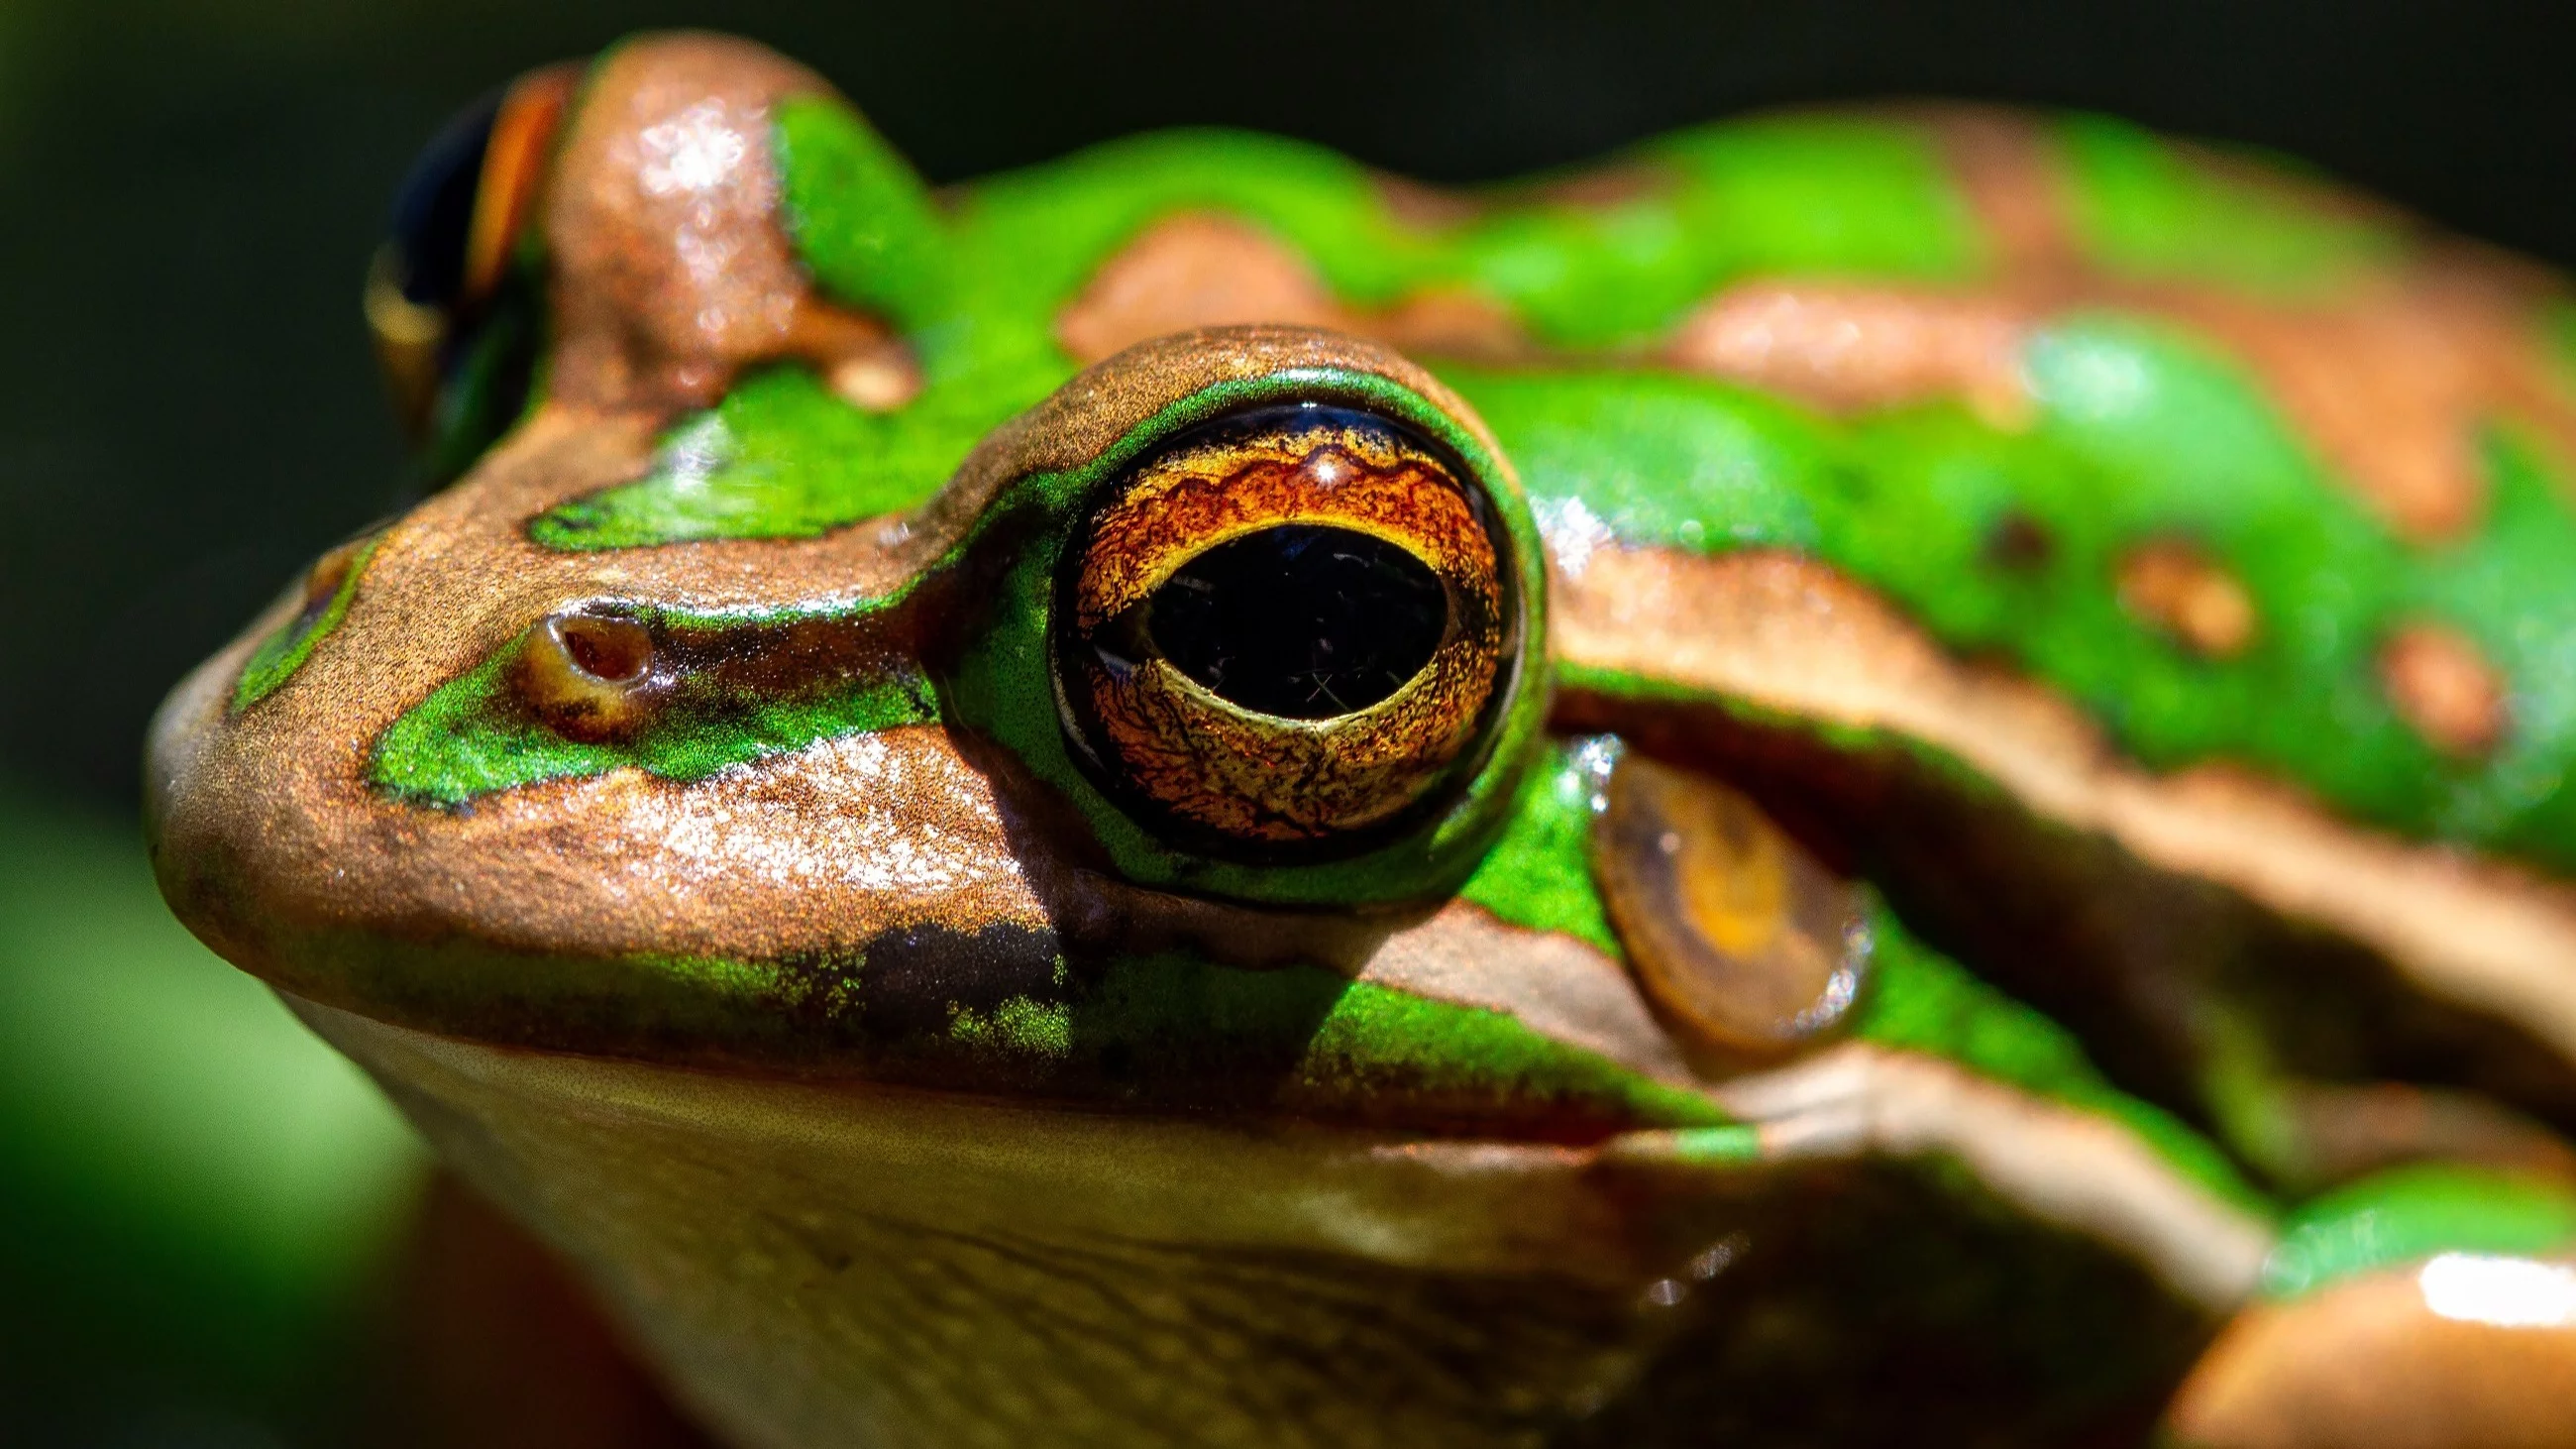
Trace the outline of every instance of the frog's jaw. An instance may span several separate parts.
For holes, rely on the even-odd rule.
[[[1899,1370],[1939,1322],[1963,1405],[2010,1384],[2009,1414],[2063,1424],[2149,1413],[2213,1323],[2198,1294],[2161,1289],[2127,1257],[2075,1236],[2005,1221],[1958,1173],[1868,1156],[1945,1147],[1941,1093],[1904,1112],[1797,1073],[1768,1089],[1794,1099],[1776,1133],[1626,1134],[1589,1148],[1078,1112],[877,1087],[766,1080],[462,1044],[300,1002],[307,1023],[378,1076],[455,1165],[568,1254],[693,1405],[742,1443],[847,1443],[860,1426],[887,1441],[1057,1444],[1522,1443],[1600,1414],[1628,1429],[1684,1414],[1798,1423],[1881,1365]],[[1961,1262],[2052,1288],[2001,1327],[1956,1316],[1986,1311],[1984,1293],[1910,1277]],[[2134,1372],[2050,1377],[2065,1353],[2021,1341],[2107,1334]],[[1762,1326],[1785,1312],[1830,1337],[1835,1351],[1817,1361],[1770,1357]],[[2203,1256],[2231,1230],[2205,1219],[2187,1246]],[[1880,1080],[1946,1069],[1927,1064],[1877,1071]],[[2069,1122],[2079,1149],[2099,1128]]]

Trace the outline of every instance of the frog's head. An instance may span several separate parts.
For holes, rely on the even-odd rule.
[[[1251,326],[1164,336],[1099,363],[1018,410],[1035,366],[965,368],[934,299],[961,286],[916,182],[811,75],[746,46],[689,37],[627,45],[589,70],[523,82],[437,153],[417,191],[479,169],[479,200],[416,207],[377,277],[371,312],[431,426],[452,444],[501,407],[517,419],[450,489],[340,550],[172,697],[150,760],[155,859],[175,909],[220,952],[292,994],[396,1024],[501,1043],[961,1084],[1197,1094],[1210,1074],[1284,1071],[1367,973],[1441,975],[1500,939],[1491,917],[1440,911],[1510,820],[1546,700],[1542,555],[1511,467],[1462,401],[1395,352],[1326,330]],[[904,446],[926,455],[953,440],[947,483],[899,497],[857,524],[814,527],[797,509]],[[1552,991],[1611,994],[1635,1055],[1672,1065],[1613,962],[1594,951]],[[1495,969],[1471,992],[1483,1030],[1518,1029]],[[495,354],[540,338],[523,409]],[[787,422],[739,411],[760,390],[794,399]],[[781,159],[800,143],[829,150],[820,178]]]

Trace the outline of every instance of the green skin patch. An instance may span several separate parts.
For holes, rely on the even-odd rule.
[[[2576,1254],[2576,1195],[2560,1184],[2447,1165],[2425,1165],[2386,1172],[2335,1191],[2301,1207],[2285,1221],[2283,1237],[2266,1265],[2263,1288],[2267,1297],[2294,1298],[2371,1271],[2406,1264],[2441,1252],[2560,1257]]]
[[[567,550],[639,547],[694,539],[814,537],[858,519],[910,510],[926,499],[984,435],[1054,388],[1054,377],[1032,395],[994,395],[969,387],[932,387],[908,407],[891,414],[868,414],[835,397],[807,367],[789,363],[760,371],[741,381],[716,407],[687,420],[665,437],[645,478],[559,507],[531,521],[529,535],[543,546]]]
[[[2144,278],[2183,278],[2224,283],[2254,293],[2293,298],[2328,292],[2365,267],[2393,261],[2401,252],[2401,236],[2384,220],[2324,208],[2290,192],[2285,182],[2301,172],[2296,162],[2266,153],[2260,164],[2284,175],[2281,181],[2253,175],[2251,165],[2213,166],[2145,130],[2107,117],[2077,116],[2060,125],[2058,143],[2075,223],[2091,257],[2110,270]]]
[[[1242,972],[1178,954],[1118,962],[1100,994],[1068,1012],[1067,1055],[1109,1049],[1138,1054],[1160,1076],[1186,1078],[1252,1058],[1290,1038],[1298,1041],[1295,1067],[1282,1082],[1291,1106],[1348,1113],[1358,1103],[1397,1107],[1400,1118],[1417,1122],[1470,1111],[1480,1099],[1511,1104],[1526,1119],[1686,1127],[1722,1124],[1727,1116],[1701,1095],[1642,1077],[1592,1054],[1542,1037],[1505,1014],[1444,1003],[1309,968]]]
[[[719,673],[682,677],[672,697],[654,708],[650,722],[630,737],[607,742],[567,738],[532,713],[513,680],[524,640],[438,690],[398,719],[377,741],[368,765],[369,781],[392,797],[453,808],[490,792],[559,779],[588,777],[631,765],[667,780],[687,782],[762,756],[804,748],[817,741],[937,719],[930,682],[909,658],[889,660],[803,682],[788,691],[728,687]],[[666,638],[737,636],[776,622],[658,610],[640,616]],[[860,605],[833,617],[848,620],[889,613],[899,603]]]
[[[321,641],[334,631],[345,618],[377,544],[372,540],[354,553],[340,582],[318,609],[307,608],[257,644],[237,678],[231,704],[234,713],[246,710],[280,687],[299,670]]]

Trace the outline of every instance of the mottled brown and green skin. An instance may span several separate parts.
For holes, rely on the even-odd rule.
[[[597,63],[521,262],[550,299],[545,379],[529,411],[456,483],[209,665],[165,709],[152,766],[156,859],[174,908],[226,956],[308,1004],[473,1173],[582,1261],[643,1340],[730,1433],[784,1445],[842,1413],[898,1441],[2109,1442],[2146,1433],[2194,1357],[2242,1302],[2274,1316],[2445,1251],[2541,1260],[2576,1245],[2576,313],[2554,279],[2275,168],[2091,118],[1953,111],[1789,115],[1712,126],[1635,148],[1596,172],[1439,196],[1297,143],[1234,134],[1168,134],[1100,148],[937,198],[820,82],[775,57],[708,38],[633,41]],[[1207,855],[1130,816],[1070,757],[1050,686],[1052,579],[1097,482],[1164,436],[1235,407],[1316,398],[1402,420],[1491,489],[1529,607],[1505,701],[1469,779],[1404,839],[1284,866]],[[1836,868],[1867,879],[1876,972],[1838,1044],[1760,1073],[1713,1069],[1631,983],[1594,882],[1590,820],[1621,750],[1732,783]],[[573,724],[528,682],[543,620],[586,609],[635,620],[666,671],[615,730]],[[1086,1143],[1132,1138],[1155,1180],[1225,1201],[1230,1171],[1246,1225],[1139,1217],[1130,1237],[1080,1225],[1123,1198],[1115,1145],[1044,1178],[1049,1111]],[[818,1160],[903,1163],[921,1178],[871,1215],[802,1155],[847,1112],[893,1124]],[[843,1283],[858,1307],[784,1294],[757,1355],[707,1337],[755,1273]],[[2215,1443],[2293,1334],[2224,1360],[2236,1395],[2186,1392],[2177,1431]],[[1508,1233],[1507,1194],[1402,1183],[1388,1162],[1520,1175],[1548,1227]],[[2508,1385],[2462,1443],[2548,1423],[2558,1401]],[[906,1143],[964,1134],[1005,1166],[960,1161],[946,1190]],[[800,1127],[766,1157],[732,1126],[768,1092]],[[1289,1206],[1348,1187],[1342,1237]],[[833,1277],[853,1262],[909,1265],[873,1290]],[[949,1322],[954,1352],[900,1346]]]

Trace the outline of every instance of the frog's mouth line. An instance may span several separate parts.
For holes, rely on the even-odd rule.
[[[967,933],[933,924],[884,931],[857,948],[746,961],[638,954],[598,957],[497,949],[454,934],[432,943],[375,933],[265,936],[256,955],[273,987],[323,1006],[496,1049],[568,1054],[761,1078],[1020,1097],[1073,1110],[1307,1119],[1431,1136],[1484,1136],[1582,1146],[1634,1128],[1716,1126],[1729,1119],[1704,1096],[1615,963],[1583,943],[1508,928],[1472,905],[1455,904],[1427,920],[1372,936],[1364,963],[1347,972],[1319,964],[1336,953],[1288,944],[1269,962],[1231,965],[1190,944],[1188,923],[1147,923],[1129,938],[1148,944],[1112,955],[1069,954],[1050,931],[1001,921]]]
[[[1548,1144],[1422,1142],[1393,1134],[1319,1127],[1240,1130],[1215,1119],[1098,1112],[880,1085],[816,1083],[496,1047],[428,1035],[290,997],[298,1016],[385,1084],[450,1159],[516,1204],[541,1194],[540,1175],[624,1151],[722,1155],[731,1169],[759,1177],[814,1173],[817,1187],[886,1215],[962,1223],[1018,1214],[1098,1236],[1346,1253],[1466,1271],[1528,1271],[1528,1239],[1578,1234],[1603,1225],[1577,1185],[1589,1152]],[[1486,1198],[1482,1224],[1456,1213],[1460,1192]],[[1554,1198],[1520,1198],[1533,1182],[1552,1183]],[[600,1135],[633,1137],[634,1147],[611,1146]]]

